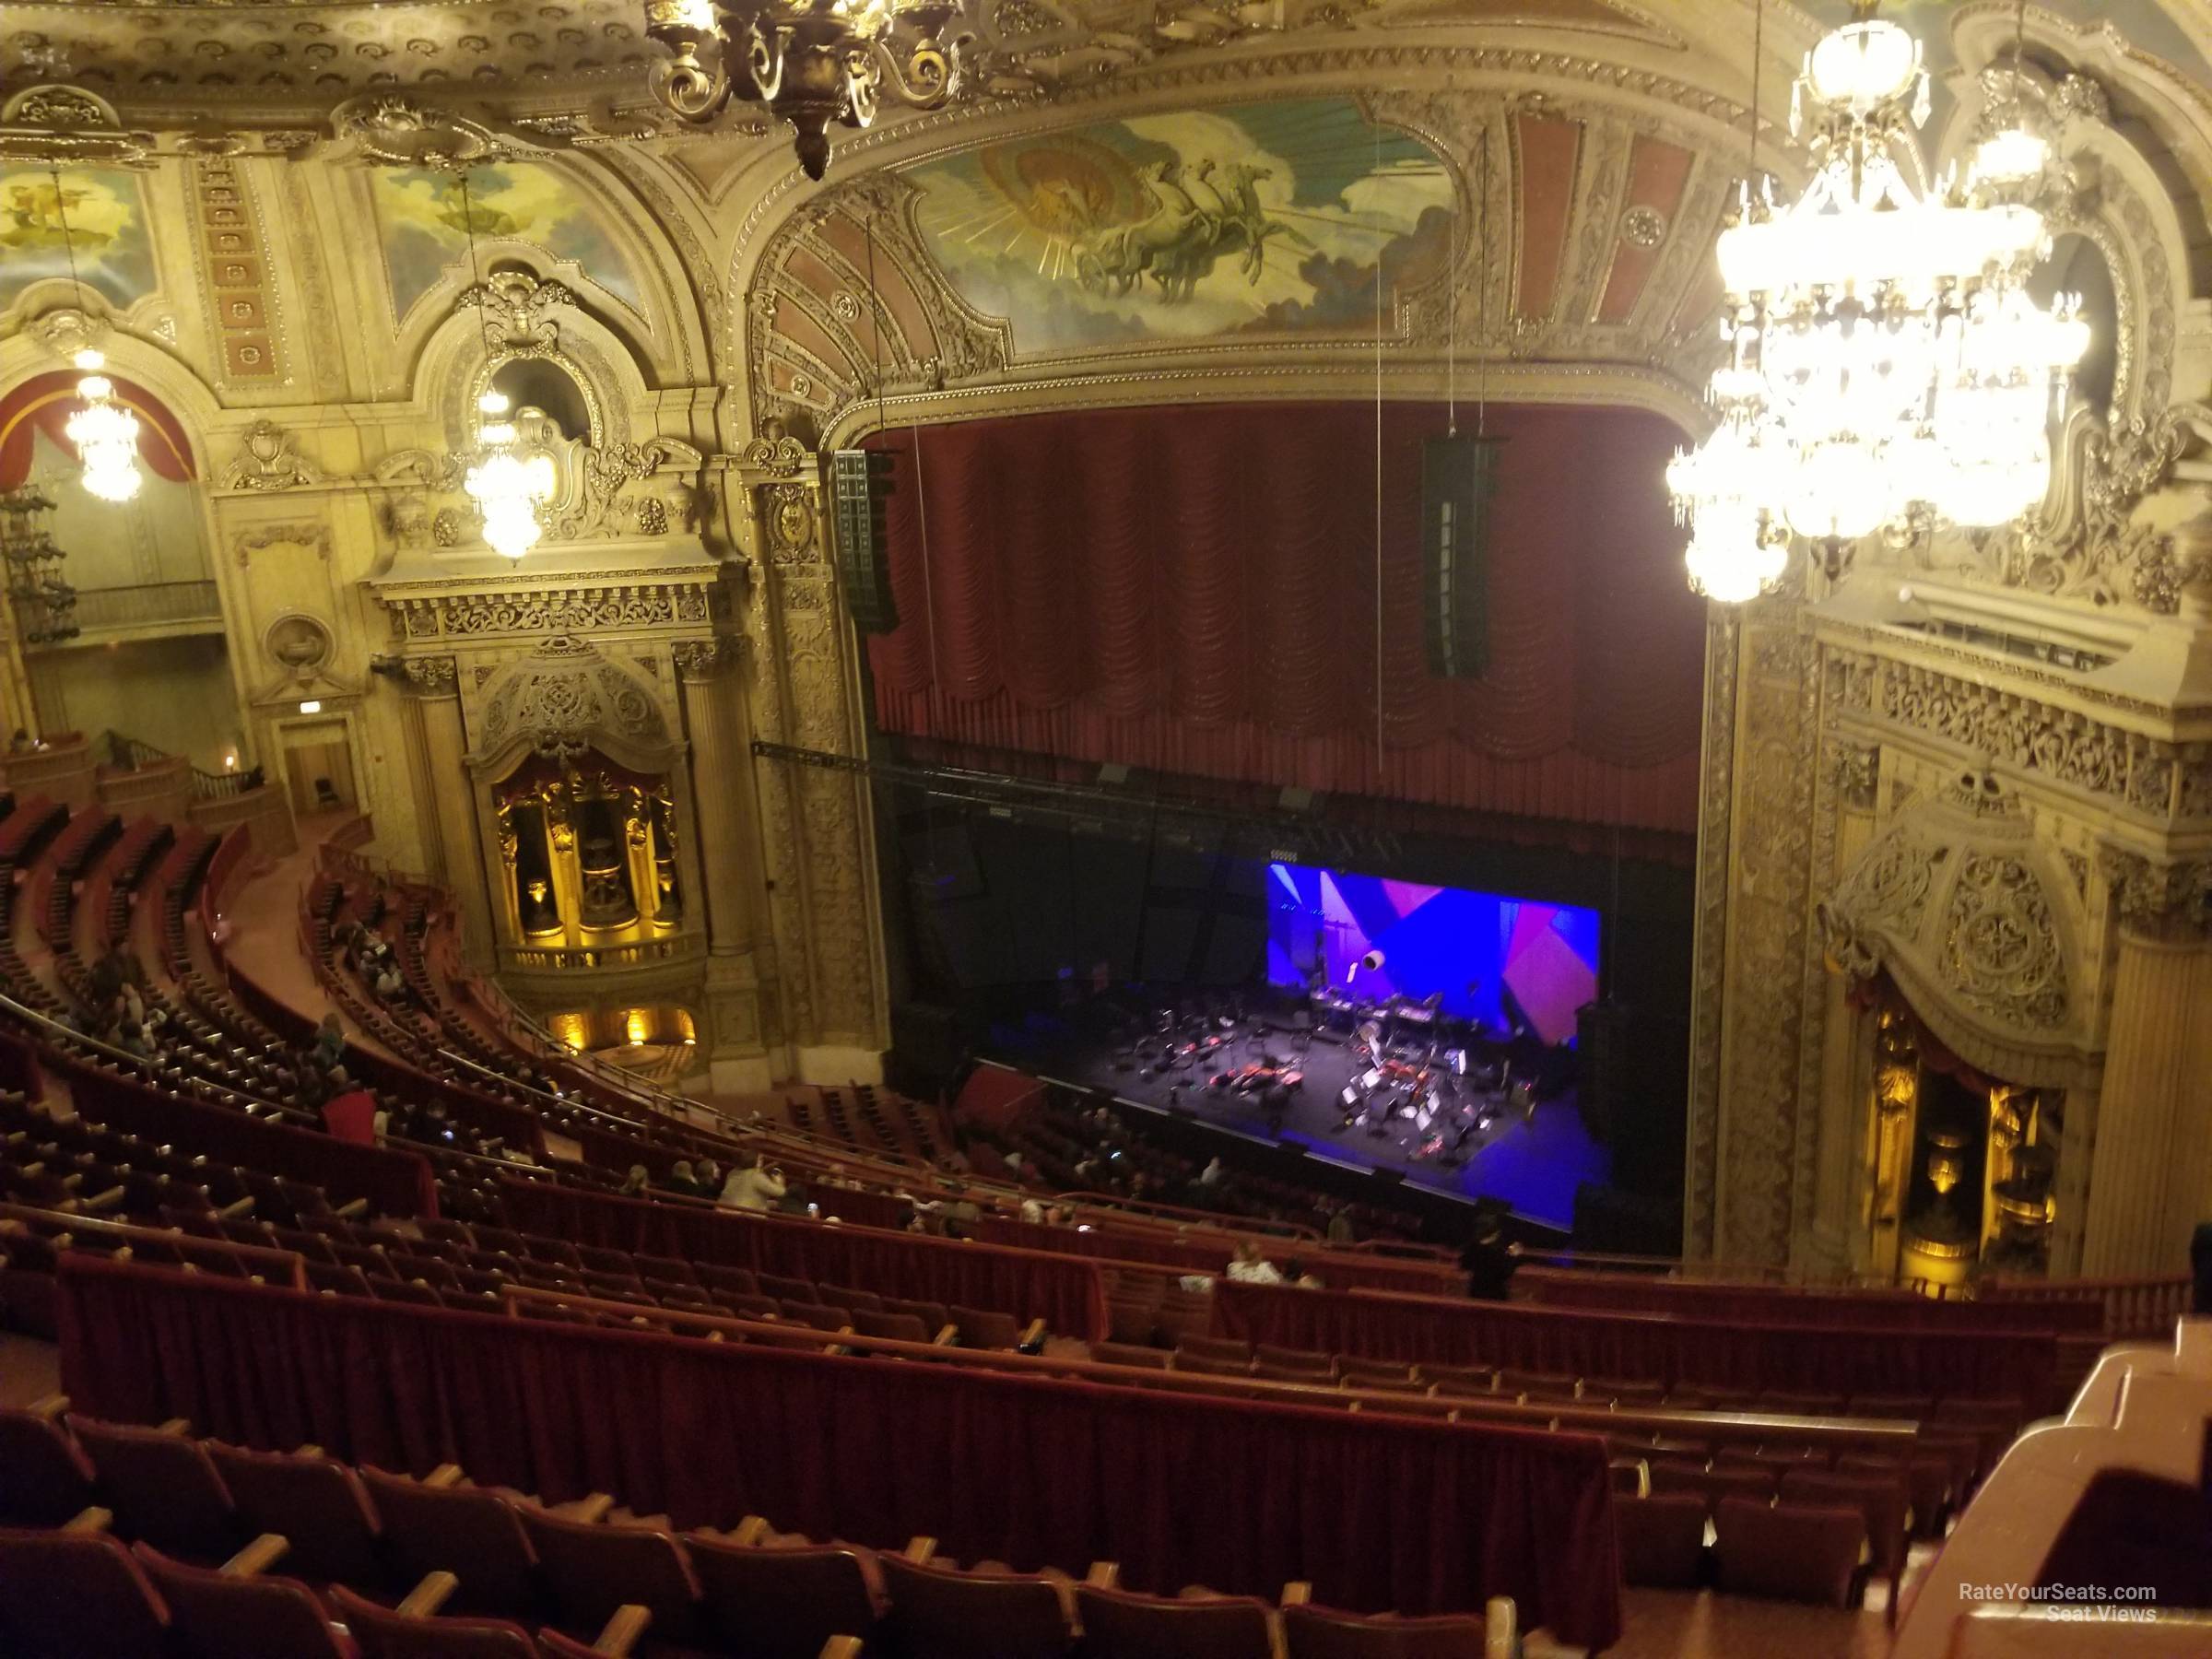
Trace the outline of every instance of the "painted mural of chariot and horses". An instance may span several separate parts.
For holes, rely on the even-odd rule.
[[[1439,158],[1413,135],[1371,123],[1349,99],[1307,99],[1124,120],[1018,140],[915,165],[904,176],[920,189],[916,223],[951,287],[976,311],[1011,321],[1017,350],[1031,354],[1160,337],[1191,337],[1242,331],[1372,333],[1379,307],[1441,274],[1452,245],[1453,179]]]

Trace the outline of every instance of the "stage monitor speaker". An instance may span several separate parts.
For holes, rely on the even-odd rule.
[[[1577,1010],[1578,1102],[1583,1122],[1591,1137],[1609,1147],[1623,1120],[1628,1085],[1630,1013],[1622,1004],[1609,1000],[1588,1003]]]
[[[1487,669],[1488,653],[1488,547],[1490,503],[1502,440],[1457,435],[1430,439],[1424,443],[1422,473],[1422,518],[1424,631],[1428,666],[1431,676],[1448,678],[1478,678]]]
[[[894,454],[885,451],[839,450],[828,459],[838,562],[849,610],[856,628],[865,634],[896,629],[898,618],[890,580],[884,502],[893,488]]]

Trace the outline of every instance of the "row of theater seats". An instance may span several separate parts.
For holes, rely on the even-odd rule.
[[[182,1423],[139,1429],[68,1417],[59,1398],[0,1415],[0,1631],[16,1659],[87,1659],[169,1654],[177,1659],[420,1659],[587,1652],[745,1655],[747,1659],[806,1659],[865,1652],[913,1659],[1468,1659],[1509,1649],[1488,1639],[1511,1615],[1403,1619],[1343,1614],[1309,1606],[1302,1585],[1287,1586],[1282,1606],[1193,1591],[1171,1599],[1120,1591],[1111,1563],[1095,1564],[1084,1583],[985,1564],[963,1572],[922,1537],[896,1554],[776,1535],[757,1516],[730,1530],[674,1533],[598,1494],[562,1506],[471,1483],[451,1464],[419,1478],[344,1465],[313,1448],[272,1454],[191,1438]]]
[[[500,1311],[499,1290],[509,1284],[588,1300],[714,1317],[795,1321],[818,1330],[980,1348],[1037,1348],[1047,1335],[1042,1319],[1024,1324],[1010,1312],[881,1295],[875,1291],[736,1267],[585,1245],[493,1226],[450,1221],[358,1223],[330,1215],[296,1229],[268,1226],[250,1218],[178,1218],[180,1226],[236,1242],[292,1251],[301,1255],[312,1288],[466,1309]],[[524,1310],[559,1318],[560,1302],[533,1303]]]

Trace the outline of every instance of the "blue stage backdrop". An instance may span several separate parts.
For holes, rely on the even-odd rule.
[[[1277,862],[1268,869],[1268,978],[1276,984],[1302,988],[1323,978],[1333,987],[1377,1000],[1394,994],[1418,1002],[1440,994],[1445,1011],[1498,1028],[1509,1025],[1508,995],[1540,1039],[1553,1044],[1573,1040],[1578,1008],[1597,997],[1601,922],[1595,910]]]

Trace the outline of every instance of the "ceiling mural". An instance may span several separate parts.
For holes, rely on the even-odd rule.
[[[1009,320],[1017,351],[1029,354],[1243,332],[1372,333],[1379,308],[1441,274],[1448,259],[1454,182],[1438,156],[1406,133],[1371,122],[1347,99],[1304,99],[1127,119],[1002,143],[903,170],[917,192],[916,228],[949,285],[975,312]]]
[[[382,170],[373,174],[373,189],[396,318],[404,318],[457,261],[466,261],[471,227],[479,241],[522,241],[541,248],[555,258],[577,262],[590,278],[634,311],[642,310],[634,269],[584,202],[558,172],[533,162],[509,162],[470,170],[464,180],[456,173],[408,169]]]
[[[0,305],[6,305],[35,281],[71,275],[72,253],[77,278],[118,307],[125,307],[155,288],[156,273],[139,175],[124,171],[65,169],[57,175],[41,168],[0,169]]]

